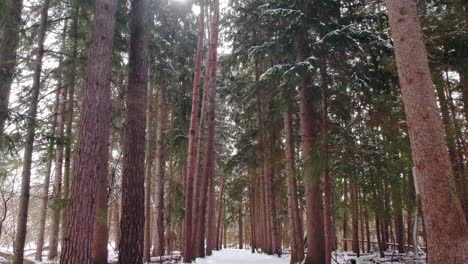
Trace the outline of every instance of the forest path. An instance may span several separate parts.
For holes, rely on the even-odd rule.
[[[213,256],[203,259],[197,259],[196,263],[199,264],[285,264],[289,263],[289,255],[284,256],[280,258],[263,254],[252,254],[249,249],[244,250],[232,249],[226,249],[219,251],[213,251]]]

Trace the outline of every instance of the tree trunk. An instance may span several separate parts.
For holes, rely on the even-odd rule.
[[[215,221],[215,177],[216,173],[213,171],[209,180],[209,190],[208,192],[209,196],[207,222],[207,241],[206,256],[211,256],[212,254],[212,250],[214,249],[215,233],[216,228]],[[214,166],[211,168],[214,169]]]
[[[59,85],[60,93],[60,99],[59,108],[57,112],[57,135],[58,140],[56,149],[55,154],[55,172],[53,185],[52,202],[52,218],[50,231],[49,244],[49,249],[48,260],[55,260],[58,256],[59,233],[60,227],[60,216],[61,210],[63,206],[62,199],[62,180],[63,158],[64,150],[62,140],[64,137],[64,122],[67,90]]]
[[[217,225],[216,246],[215,250],[219,250],[221,249],[222,237],[221,239],[222,234],[223,212],[224,191],[225,185],[225,177],[223,173],[221,181],[221,186],[219,194],[218,205],[218,214]]]
[[[164,134],[166,127],[167,114],[166,107],[166,82],[161,80],[158,101],[157,135],[156,154],[156,174],[157,178],[156,187],[156,207],[155,224],[156,222],[154,240],[155,246],[152,253],[153,256],[163,256],[165,247],[164,240],[165,236],[164,235],[164,187],[165,170],[164,141]]]
[[[152,241],[151,240],[151,213],[152,215],[151,208],[152,181],[152,163],[153,159],[152,150],[152,146],[153,146],[151,137],[153,133],[153,127],[152,123],[153,115],[152,103],[153,99],[153,89],[151,81],[151,77],[149,77],[148,80],[147,93],[146,126],[146,132],[145,141],[146,145],[145,160],[145,220],[144,243],[144,257],[143,262],[150,262],[150,255]]]
[[[17,60],[17,52],[19,40],[19,32],[21,21],[21,16],[23,5],[23,0],[7,0],[4,3],[7,9],[2,20],[4,20],[4,24],[0,28],[0,150],[3,145],[4,130],[5,122],[8,117],[8,110],[11,87],[13,81],[15,68]]]
[[[92,260],[93,264],[108,264],[108,249],[107,247],[109,239],[108,216],[108,168],[106,165],[101,174],[97,175],[96,195],[95,204],[96,207],[95,212],[94,230],[93,237]],[[108,157],[105,158],[108,160]]]
[[[193,249],[192,240],[193,228],[192,209],[194,206],[193,200],[194,188],[193,190],[194,182],[194,173],[196,165],[195,164],[197,159],[196,155],[197,151],[198,111],[199,107],[199,94],[201,75],[201,68],[203,57],[204,22],[204,14],[203,1],[201,1],[201,11],[199,17],[199,27],[195,66],[192,101],[191,117],[190,121],[189,140],[187,164],[185,188],[185,205],[184,228],[184,238],[182,250],[183,259],[185,263],[191,263]]]
[[[42,7],[40,25],[38,36],[38,44],[34,66],[33,83],[31,89],[31,96],[29,100],[29,107],[27,115],[26,134],[24,149],[21,189],[20,191],[17,224],[14,247],[15,251],[13,261],[14,264],[22,264],[24,256],[24,248],[27,230],[27,222],[29,205],[30,191],[30,182],[31,174],[32,156],[36,126],[36,120],[41,82],[42,63],[44,52],[44,44],[47,28],[47,24],[49,5],[49,0],[45,0]]]
[[[342,250],[344,251],[348,251],[348,245],[347,241],[348,237],[347,238],[348,232],[348,212],[346,211],[344,212],[343,221],[343,248]],[[344,188],[343,197],[344,195],[343,204],[344,208],[347,208],[348,206],[347,199],[348,201],[348,186],[347,179],[344,179]]]
[[[50,141],[47,153],[47,158],[46,171],[42,193],[41,209],[39,219],[39,233],[36,240],[36,247],[35,260],[41,262],[42,260],[42,255],[44,246],[44,242],[47,212],[49,196],[50,179],[51,175],[52,161],[52,157],[54,153],[54,141]],[[57,117],[57,113],[52,116],[51,138],[55,138],[56,131]],[[58,112],[60,101],[59,102],[60,94],[60,90],[57,90],[56,94],[55,105],[55,109],[54,113]]]
[[[122,213],[121,226],[122,234],[119,251],[119,264],[141,264],[143,260],[144,226],[144,169],[145,147],[146,113],[146,89],[148,78],[148,47],[147,18],[148,14],[147,1],[143,0],[133,0],[131,5],[130,24],[131,31],[130,36],[129,71],[127,94],[127,111],[124,160],[123,164],[122,187]]]
[[[69,82],[68,90],[67,113],[66,142],[65,149],[65,155],[63,181],[63,194],[64,202],[68,205],[70,190],[70,182],[71,168],[72,148],[74,140],[73,137],[73,127],[74,105],[75,86],[78,64],[77,65],[78,57],[78,32],[79,8],[80,4],[76,1],[72,1],[73,9],[73,17],[71,29],[71,38],[73,39],[70,69],[68,78]],[[63,249],[64,241],[66,236],[67,218],[67,205],[62,211],[62,239],[61,244]]]
[[[243,222],[242,205],[242,201],[240,201],[238,212],[238,247],[239,249],[243,249],[244,240],[243,235]]]
[[[357,258],[358,257],[360,256],[359,241],[359,235],[358,208],[357,186],[356,179],[351,179],[351,206],[352,228],[352,251],[357,254]]]
[[[385,249],[383,244],[385,243],[382,238],[381,235],[381,230],[380,217],[376,210],[375,215],[375,223],[377,240],[378,244],[378,248],[380,255],[381,259],[385,257],[385,252],[384,254]]]
[[[314,160],[317,160],[314,153],[318,147],[317,140],[317,135],[318,131],[317,124],[317,114],[314,110],[313,96],[312,89],[314,89],[308,85],[302,85],[299,89],[300,118],[304,165],[304,174],[306,203],[307,225],[306,223],[307,233],[307,254],[305,260],[305,264],[318,263],[325,263],[326,253],[325,255],[323,222],[322,199],[320,177],[320,173],[314,173]],[[302,61],[302,55],[299,50],[298,61]],[[298,44],[303,46],[303,43]]]
[[[457,196],[453,173],[443,133],[443,127],[441,119],[437,110],[436,99],[434,92],[420,23],[417,16],[416,1],[412,0],[405,1],[387,0],[391,28],[395,46],[395,50],[403,101],[405,106],[413,157],[416,169],[416,176],[420,185],[422,205],[425,216],[426,230],[431,230],[427,234],[428,250],[431,263],[468,263],[468,228],[460,202]]]
[[[65,264],[92,263],[92,239],[94,230],[96,185],[103,177],[107,177],[107,172],[109,149],[111,95],[110,84],[111,80],[112,52],[113,39],[115,24],[116,0],[97,0],[93,24],[94,26],[92,37],[84,89],[83,108],[79,130],[79,135],[76,147],[75,160],[73,170],[73,182],[68,205],[67,225],[60,262]],[[73,101],[73,96],[68,98]]]
[[[289,203],[288,201],[289,209],[290,236],[291,248],[291,264],[296,263],[301,263],[304,258],[304,247],[300,221],[298,200],[297,187],[297,182],[295,174],[294,146],[291,119],[291,113],[287,111],[284,113],[285,141],[286,170],[288,179],[288,193]]]

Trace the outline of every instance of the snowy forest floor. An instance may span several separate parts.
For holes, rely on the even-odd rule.
[[[236,249],[225,249],[221,251],[214,251],[212,256],[202,259],[197,259],[195,263],[200,264],[289,264],[290,258],[288,254],[285,254],[281,257],[271,256],[264,254],[252,254],[249,249],[242,250]],[[372,264],[397,263],[422,264],[426,262],[425,259],[420,259],[416,260],[412,256],[408,256],[394,253],[389,251],[385,258],[379,258],[378,253],[372,254],[363,254],[360,258],[356,258],[356,255],[350,252],[343,252],[333,253],[332,264],[353,264],[352,259],[356,260],[356,264]],[[0,255],[0,264],[6,264],[10,262],[4,258],[12,255],[5,253]],[[109,251],[110,263],[115,263],[118,257],[110,252]],[[33,262],[35,261],[29,259],[26,263],[30,263],[41,264],[41,262]],[[174,261],[165,261],[164,264],[175,263],[178,263]],[[42,262],[44,264],[55,263],[56,262]],[[152,258],[154,261],[156,258]],[[157,262],[152,262],[153,263],[159,263]]]

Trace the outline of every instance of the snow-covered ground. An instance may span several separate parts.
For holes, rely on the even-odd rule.
[[[269,256],[264,254],[252,254],[250,250],[225,249],[221,251],[213,251],[213,256],[203,259],[197,259],[196,262],[198,264],[289,264],[289,256],[285,256],[280,258],[278,257]]]

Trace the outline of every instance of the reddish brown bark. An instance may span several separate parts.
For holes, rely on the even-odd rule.
[[[215,166],[215,118],[216,114],[215,109],[216,104],[215,104],[217,85],[217,51],[219,35],[219,0],[214,0],[212,8],[213,8],[213,16],[210,31],[211,35],[210,38],[210,45],[209,49],[211,53],[208,64],[210,68],[209,73],[210,77],[208,78],[209,84],[205,89],[209,89],[207,110],[207,114],[206,118],[207,122],[207,142],[205,152],[205,162],[202,173],[202,178],[200,193],[201,197],[199,207],[199,219],[197,229],[197,236],[196,245],[199,249],[198,256],[203,257],[205,256],[205,244],[204,242],[206,230],[206,215],[207,193],[208,182],[212,176],[214,178]]]
[[[143,0],[133,0],[131,5],[130,18],[130,30],[129,73],[127,91],[127,111],[125,137],[123,162],[122,187],[122,195],[121,238],[119,250],[119,264],[129,264],[133,263],[140,264],[143,260],[144,226],[145,217],[144,212],[144,171],[146,116],[146,90],[148,78],[148,45],[147,18],[148,14],[147,1]]]
[[[346,210],[345,213],[343,217],[343,228],[342,226],[343,232],[343,251],[348,251],[348,244],[346,239],[348,239],[348,214]],[[344,179],[344,188],[343,195],[344,199],[343,200],[343,204],[345,207],[346,209],[348,206],[348,201],[347,203],[348,197],[348,186],[347,179]]]
[[[313,173],[314,160],[319,160],[315,158],[318,147],[317,140],[318,127],[317,124],[317,114],[314,109],[314,99],[312,93],[312,88],[307,81],[306,85],[302,85],[299,89],[299,95],[300,117],[303,159],[304,159],[304,173],[307,222],[306,226],[307,232],[307,254],[305,260],[305,264],[314,263],[325,263],[326,254],[323,241],[325,240],[324,233],[321,186],[321,174]],[[302,51],[304,43],[303,39],[299,37],[298,44],[297,62],[302,61],[303,57]]]
[[[294,142],[293,144],[292,134],[291,113],[287,110],[284,114],[285,140],[286,140],[285,145],[286,154],[285,152],[288,183],[288,199],[289,211],[288,209],[289,217],[290,238],[291,248],[291,258],[290,263],[300,263],[304,258],[304,247],[300,221],[298,200],[297,187],[297,181],[295,175]]]
[[[30,190],[30,184],[32,160],[32,155],[36,130],[36,121],[41,83],[42,62],[44,54],[44,44],[47,28],[47,24],[49,5],[50,0],[45,0],[42,7],[39,31],[38,36],[38,43],[34,65],[33,83],[31,89],[31,96],[29,99],[29,106],[27,114],[26,133],[24,148],[23,163],[21,182],[21,186],[19,202],[17,223],[14,247],[15,250],[13,260],[13,264],[22,264],[24,256],[24,248],[27,230],[27,223],[29,206]]]
[[[215,241],[216,228],[215,221],[215,175],[216,175],[215,171],[212,171],[211,174],[212,175],[209,180],[209,190],[208,192],[209,196],[207,222],[207,241],[206,256],[210,256],[212,255],[212,251],[215,247],[214,243]],[[214,165],[212,169],[214,170]]]
[[[416,176],[419,184],[427,234],[427,240],[430,263],[468,263],[468,228],[460,202],[457,196],[453,173],[443,133],[443,125],[437,109],[436,100],[420,23],[417,14],[416,1],[412,0],[404,1],[388,0],[387,4],[394,43],[403,101],[404,102],[413,157],[416,169]]]
[[[96,188],[96,194],[95,205],[96,207],[94,223],[93,243],[92,254],[92,264],[108,264],[108,249],[107,247],[109,239],[108,216],[108,168],[109,167],[105,166],[102,172],[98,176]],[[108,160],[108,156],[102,158]]]
[[[97,0],[96,9],[93,25],[92,43],[89,52],[89,57],[85,85],[84,103],[79,130],[79,136],[76,149],[73,173],[73,183],[68,208],[67,231],[61,256],[60,263],[73,264],[91,263],[93,227],[95,215],[95,208],[94,201],[96,189],[96,181],[107,172],[110,112],[110,91],[112,47],[115,22],[116,0]]]
[[[187,164],[185,188],[185,205],[184,228],[184,237],[182,254],[185,263],[190,263],[193,257],[192,232],[193,221],[192,210],[194,206],[193,199],[194,174],[196,165],[197,141],[198,114],[199,104],[199,94],[201,74],[201,68],[203,56],[204,23],[204,8],[202,8],[199,17],[199,27],[197,49],[196,53],[195,68],[193,90],[191,115],[189,135],[189,140]]]

